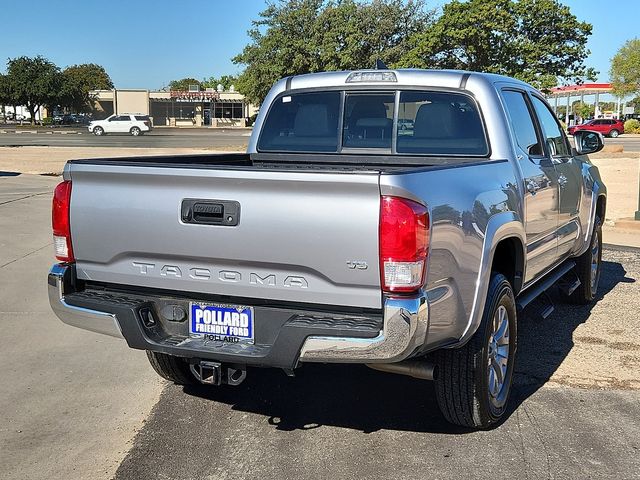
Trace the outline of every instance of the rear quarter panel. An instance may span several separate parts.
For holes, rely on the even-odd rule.
[[[451,168],[433,169],[407,174],[389,174],[381,176],[381,191],[383,195],[397,195],[420,200],[428,206],[432,225],[430,240],[426,290],[429,300],[429,320],[428,349],[458,341],[469,330],[473,318],[483,305],[484,294],[481,287],[485,283],[483,265],[494,241],[495,222],[490,219],[510,220],[516,233],[523,230],[518,213],[519,208],[517,179],[510,161],[498,161],[488,161]]]

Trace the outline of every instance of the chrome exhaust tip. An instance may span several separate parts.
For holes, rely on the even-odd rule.
[[[415,378],[426,380],[435,380],[437,377],[437,368],[435,364],[422,360],[408,360],[396,363],[374,363],[366,364],[369,368],[380,371],[409,376]]]

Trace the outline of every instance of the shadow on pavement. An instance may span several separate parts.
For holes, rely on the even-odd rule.
[[[324,425],[344,427],[369,433],[384,429],[404,431],[458,434],[470,431],[447,423],[439,412],[432,383],[402,376],[377,372],[360,365],[326,365],[306,364],[297,370],[295,377],[287,377],[281,370],[267,369],[249,369],[246,380],[239,387],[185,387],[186,394],[231,405],[234,410],[259,414],[266,417],[269,424],[280,430],[309,430]],[[588,320],[593,305],[577,306],[564,304],[556,291],[551,294],[556,296],[556,312],[546,320],[523,317],[519,325],[519,346],[514,388],[511,401],[511,412],[549,380],[573,347],[573,333],[577,326]],[[604,261],[599,298],[605,295],[621,282],[634,282],[627,274],[621,264]]]
[[[0,171],[0,177],[12,177],[21,175],[21,173],[17,172]]]
[[[454,427],[447,423],[439,412],[432,383],[396,375],[377,372],[360,365],[323,365],[307,364],[295,372],[297,377],[289,378],[281,370],[267,369],[250,369],[246,380],[238,387],[220,387],[211,389],[203,387],[185,387],[185,393],[231,405],[232,409],[264,415],[277,430],[309,430],[325,425],[354,429],[367,433],[385,429],[422,432],[449,433],[463,433],[468,430]]]

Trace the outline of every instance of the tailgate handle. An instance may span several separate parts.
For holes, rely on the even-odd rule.
[[[181,218],[184,223],[212,225],[234,226],[238,224],[240,207],[239,203],[234,201],[216,200],[183,199],[181,210]]]
[[[217,203],[195,203],[192,210],[193,214],[193,218],[196,223],[219,223],[222,221],[224,214],[224,205]]]

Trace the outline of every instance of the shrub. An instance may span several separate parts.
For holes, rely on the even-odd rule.
[[[45,126],[53,125],[53,118],[51,117],[44,117],[42,121],[42,125]]]
[[[636,119],[630,119],[626,121],[625,120],[624,127],[625,133],[640,133],[640,121]]]

